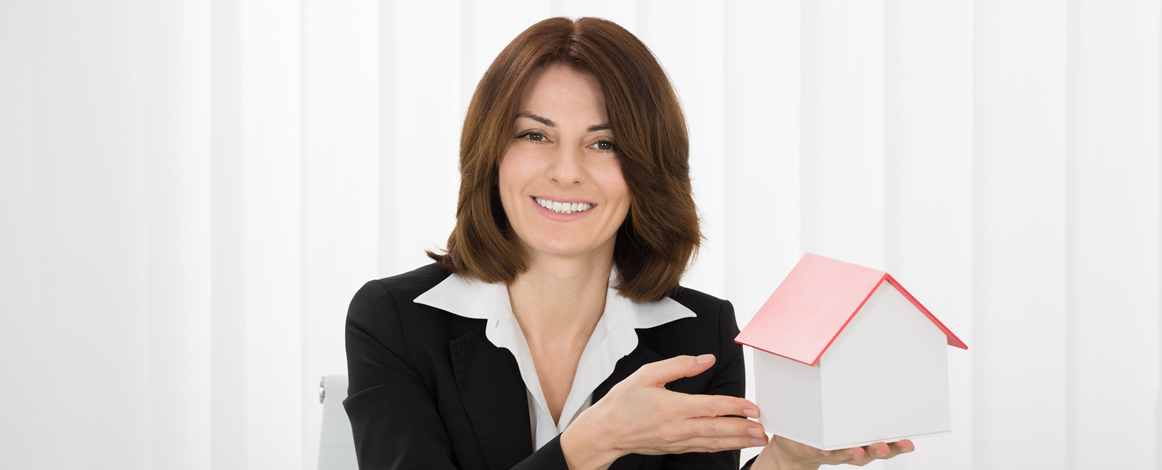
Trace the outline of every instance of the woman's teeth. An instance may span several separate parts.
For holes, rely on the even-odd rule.
[[[565,214],[580,212],[590,209],[592,205],[588,203],[562,203],[540,198],[534,198],[539,205],[554,212]]]

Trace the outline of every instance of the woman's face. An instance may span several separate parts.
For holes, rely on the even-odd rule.
[[[535,74],[523,95],[519,112],[512,125],[512,139],[504,152],[499,165],[499,195],[510,225],[528,254],[534,258],[543,255],[563,257],[612,257],[616,232],[626,217],[630,206],[630,195],[622,174],[608,120],[603,92],[595,76],[561,65],[545,67]]]

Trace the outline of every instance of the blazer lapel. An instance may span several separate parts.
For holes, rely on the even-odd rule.
[[[485,329],[482,327],[450,342],[451,360],[460,395],[489,467],[495,470],[509,469],[532,454],[532,441],[528,403],[525,388],[515,359],[510,352],[494,346],[485,336]]]
[[[606,395],[613,386],[625,379],[644,365],[664,359],[661,355],[643,346],[639,338],[638,347],[628,355],[619,360],[610,376],[595,389],[592,402],[597,402]],[[639,454],[629,454],[618,459],[610,465],[609,470],[635,470],[641,467],[643,456]]]
[[[611,375],[594,390],[593,402],[595,403],[605,396],[613,386],[625,379],[644,365],[665,359],[663,356],[645,347],[639,339],[639,344],[630,354],[620,359],[617,363]]]

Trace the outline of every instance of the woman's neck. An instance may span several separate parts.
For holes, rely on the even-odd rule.
[[[531,349],[540,349],[547,344],[577,348],[584,348],[604,310],[608,284],[612,266],[612,259],[570,259],[541,257],[530,260],[529,269],[520,275],[507,287],[514,314],[524,333]]]

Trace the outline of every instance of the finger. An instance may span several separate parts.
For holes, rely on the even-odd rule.
[[[684,420],[677,428],[678,438],[710,437],[728,438],[741,437],[748,437],[753,440],[752,445],[765,445],[767,441],[766,434],[761,424],[743,418],[711,418],[695,418]]]
[[[852,458],[843,462],[844,464],[858,466],[863,466],[876,460],[878,460],[870,454],[866,454],[862,457],[858,458]]]
[[[748,437],[722,437],[718,438],[704,437],[694,437],[687,440],[673,444],[671,449],[667,449],[672,453],[705,452],[717,452],[731,450],[736,450],[758,446],[765,445],[766,440],[759,441],[754,438]]]
[[[715,395],[687,395],[681,402],[686,412],[686,417],[710,417],[733,416],[744,416],[750,418],[759,418],[759,408],[754,403],[742,398],[729,396]]]
[[[914,444],[909,440],[903,440],[895,443],[885,444],[881,443],[887,448],[887,452],[885,455],[881,455],[875,452],[875,456],[880,459],[889,459],[904,453],[912,452],[915,448]]]
[[[709,369],[715,363],[715,357],[709,353],[698,356],[679,356],[645,365],[639,369],[638,373],[633,374],[637,376],[640,372],[640,377],[646,384],[660,387],[668,383],[682,378],[695,376]]]
[[[888,444],[882,442],[878,442],[865,447],[866,456],[878,459],[884,458],[888,458],[892,451],[892,450]]]
[[[876,460],[884,460],[889,459],[899,454],[898,449],[894,449],[891,445],[882,442],[878,442],[862,448],[864,452],[862,457],[855,457],[845,463],[852,465],[863,466]]]
[[[851,465],[862,466],[876,460],[886,460],[894,457],[902,453],[899,446],[900,443],[894,443],[890,444],[879,442],[867,446],[863,448],[864,452],[862,457],[853,457],[844,463]],[[910,440],[899,441],[906,446],[915,449]]]
[[[875,459],[889,459],[902,453],[898,443],[889,444],[881,442],[865,446],[866,458]],[[911,445],[911,441],[906,441],[906,445],[913,448],[915,447]]]

